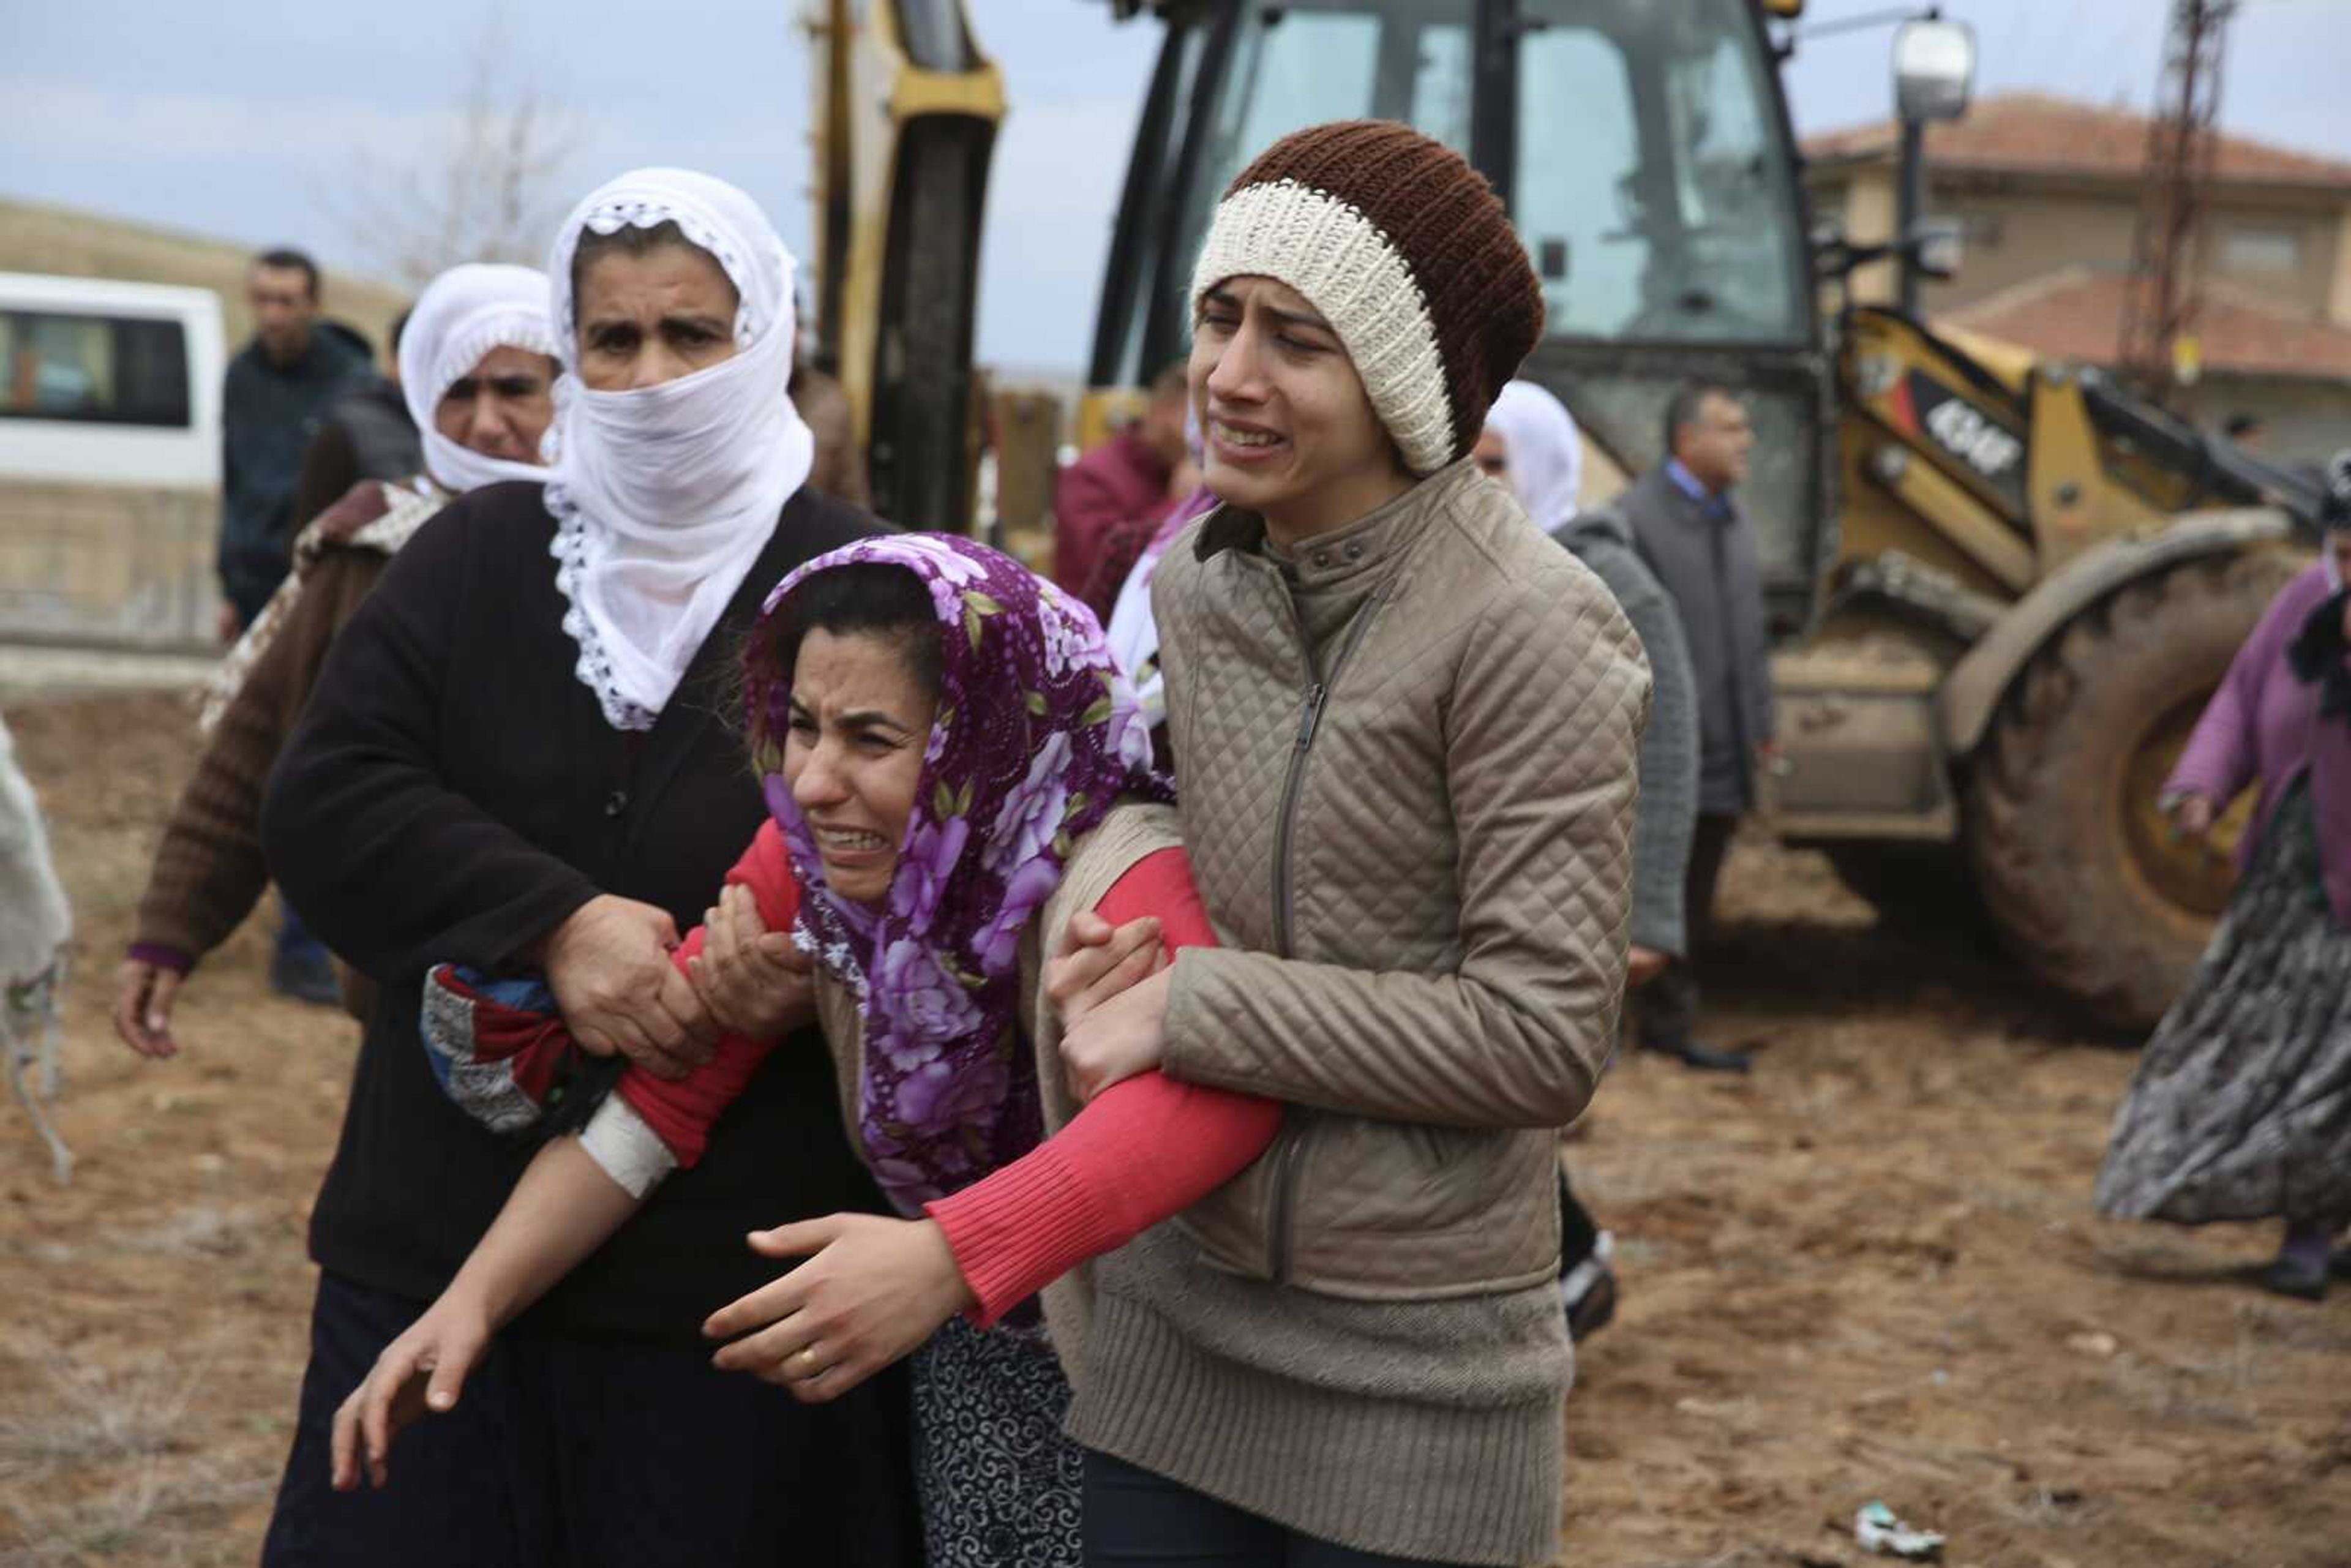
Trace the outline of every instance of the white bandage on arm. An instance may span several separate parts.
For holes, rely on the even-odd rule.
[[[616,1093],[608,1096],[591,1117],[580,1136],[583,1149],[616,1185],[635,1198],[642,1199],[679,1166],[675,1155],[625,1099]]]

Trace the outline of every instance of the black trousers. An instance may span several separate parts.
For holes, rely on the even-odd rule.
[[[1713,909],[1719,875],[1740,818],[1733,813],[1700,812],[1686,875],[1686,952],[1635,994],[1638,1040],[1645,1046],[1676,1050],[1691,1042],[1700,1005],[1700,991],[1694,961],[1701,944],[1711,933]]]
[[[1583,1206],[1573,1191],[1566,1167],[1562,1165],[1558,1176],[1558,1191],[1562,1219],[1562,1251],[1561,1272],[1563,1276],[1592,1255],[1597,1246],[1599,1228],[1589,1211]]]
[[[1363,1552],[1300,1533],[1101,1452],[1088,1448],[1083,1454],[1083,1562],[1086,1568],[1122,1568],[1137,1563],[1157,1568],[1438,1568],[1434,1563]]]
[[[507,1331],[468,1380],[455,1411],[420,1421],[393,1443],[386,1490],[335,1493],[329,1483],[332,1416],[382,1350],[421,1313],[422,1305],[322,1274],[313,1312],[311,1357],[302,1384],[297,1432],[261,1558],[265,1568],[653,1568],[740,1564],[919,1568],[922,1541],[911,1476],[911,1415],[903,1375],[892,1375],[830,1406],[801,1406],[782,1391],[741,1375],[716,1372],[703,1350]]]

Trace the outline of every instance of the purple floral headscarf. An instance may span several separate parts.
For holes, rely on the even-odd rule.
[[[862,1139],[877,1182],[905,1214],[1032,1148],[1042,1134],[1035,1068],[1019,1024],[1021,934],[1059,884],[1073,844],[1124,795],[1169,800],[1169,784],[1153,770],[1147,727],[1091,612],[1007,556],[959,537],[918,534],[871,538],[819,557],[786,577],[766,601],[763,632],[796,588],[818,573],[862,562],[903,566],[925,582],[937,615],[942,654],[939,700],[917,792],[886,904],[877,909],[830,895],[814,841],[781,773],[791,674],[755,652],[748,693],[757,769],[803,891],[795,940],[858,995],[867,1033],[859,1099]]]

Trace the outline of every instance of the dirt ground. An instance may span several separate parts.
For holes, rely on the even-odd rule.
[[[1879,930],[1817,859],[1747,842],[1731,861],[1709,1038],[1759,1050],[1753,1078],[1727,1082],[1637,1058],[1616,1070],[1571,1145],[1576,1181],[1621,1243],[1622,1312],[1585,1350],[1570,1412],[1569,1527],[1560,1562],[1581,1565],[1859,1564],[1852,1516],[1873,1499],[1949,1537],[1947,1563],[2078,1568],[2351,1563],[2351,1288],[2321,1307],[2264,1298],[2235,1278],[2275,1240],[2266,1228],[2185,1232],[2096,1221],[2087,1194],[2130,1055],[2081,1038],[2015,969],[1959,938],[1928,944]],[[258,983],[266,951],[259,920],[203,969],[181,1010],[182,1059],[149,1065],[113,1041],[104,1016],[153,833],[182,778],[186,712],[176,697],[146,694],[17,704],[7,714],[48,810],[81,926],[59,1123],[81,1163],[62,1192],[13,1103],[0,1112],[0,1563],[202,1563],[253,1561],[285,1448],[312,1282],[301,1233],[341,1110],[357,1031],[333,1014],[274,1000]]]

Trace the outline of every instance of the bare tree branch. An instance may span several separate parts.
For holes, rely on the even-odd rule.
[[[541,263],[549,234],[561,214],[568,166],[581,143],[584,128],[540,83],[516,74],[527,53],[507,48],[509,31],[503,5],[490,13],[472,47],[460,96],[451,106],[445,129],[428,144],[412,149],[355,148],[348,163],[351,177],[326,198],[357,246],[381,274],[417,287],[448,267],[469,261]]]

